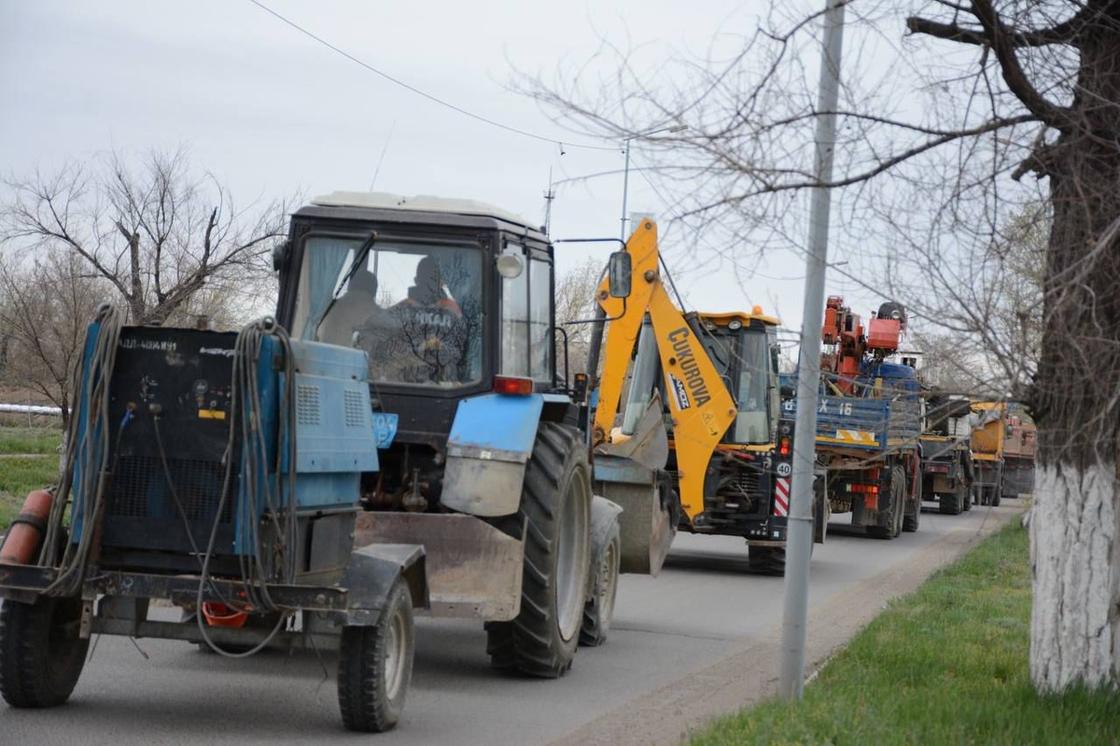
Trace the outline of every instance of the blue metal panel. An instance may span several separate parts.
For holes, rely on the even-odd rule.
[[[498,394],[486,394],[460,401],[449,435],[448,453],[468,451],[475,453],[480,450],[492,452],[490,457],[501,460],[516,460],[525,461],[532,452],[544,400],[542,395],[515,396]]]
[[[368,386],[368,371],[366,355],[360,350],[316,343],[292,340],[294,362],[297,457],[296,472],[302,474],[321,472],[368,472],[378,470],[377,449]]]

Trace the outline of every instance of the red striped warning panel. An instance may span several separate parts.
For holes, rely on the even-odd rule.
[[[773,515],[781,517],[787,516],[789,511],[790,489],[791,478],[787,477],[778,477],[775,481]]]

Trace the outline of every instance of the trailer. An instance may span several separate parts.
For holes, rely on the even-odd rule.
[[[1004,453],[1006,433],[1006,418],[1007,406],[1005,402],[974,402],[971,406],[973,421],[970,436],[970,450],[975,469],[973,488],[976,502],[981,505],[999,506],[1003,495],[1005,458]]]
[[[1005,497],[1016,498],[1029,494],[1033,491],[1035,474],[1034,466],[1037,447],[1037,428],[1021,404],[1011,403],[1005,429],[1004,452],[1004,467],[1002,477],[1002,492]]]

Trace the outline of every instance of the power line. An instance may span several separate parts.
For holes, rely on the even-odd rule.
[[[394,84],[439,105],[443,106],[465,116],[512,133],[547,143],[558,145],[561,149],[570,148],[605,151],[617,151],[618,147],[566,142],[554,137],[549,137],[503,123],[463,108],[418,88],[375,67],[356,57],[279,13],[258,0],[248,0],[254,5],[304,35],[369,71]]]

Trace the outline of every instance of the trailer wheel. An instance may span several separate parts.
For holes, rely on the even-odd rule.
[[[610,535],[593,564],[594,575],[589,600],[585,603],[579,641],[580,645],[592,647],[601,645],[607,640],[616,599],[620,566],[621,548],[620,531],[616,520],[611,529]]]
[[[919,531],[921,513],[922,497],[920,491],[913,502],[913,514],[909,514],[904,508],[901,530],[905,532],[915,532]],[[904,504],[911,501],[905,501],[905,494],[903,498]],[[919,490],[921,486],[919,481]]]
[[[77,598],[57,598],[42,596],[33,605],[5,600],[0,608],[0,694],[9,705],[19,708],[38,708],[58,706],[66,702],[80,677],[90,640],[78,637],[78,628],[82,611],[82,601]]]
[[[991,488],[990,506],[999,507],[1001,503],[1002,492],[1001,485],[997,484]]]
[[[901,466],[892,467],[890,481],[891,501],[886,517],[885,525],[867,526],[867,534],[875,538],[887,540],[895,538],[901,534],[905,509],[905,484],[906,480],[905,473]]]
[[[938,497],[939,507],[940,514],[957,515],[961,513],[969,499],[966,490],[959,485],[952,493],[943,493]]]
[[[556,678],[569,671],[579,640],[589,575],[591,486],[586,451],[580,432],[573,427],[554,422],[542,422],[526,472],[518,515],[499,522],[510,534],[520,538],[524,530],[524,567],[520,614],[511,622],[487,622],[488,649],[493,667],[501,669],[515,669],[525,674],[547,678]]]
[[[372,626],[348,626],[343,629],[340,642],[337,682],[338,697],[343,723],[348,730],[363,732],[384,732],[396,726],[402,712],[411,677],[414,652],[414,635],[411,597],[406,583],[398,579],[391,590],[378,623]]]

